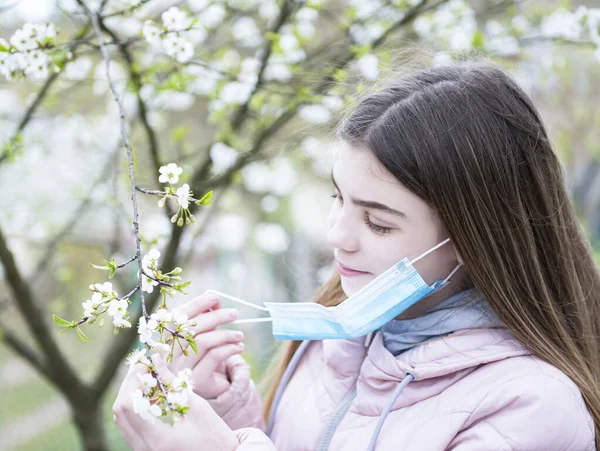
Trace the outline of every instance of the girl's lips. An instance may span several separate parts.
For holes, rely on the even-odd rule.
[[[357,276],[367,274],[369,273],[365,272],[350,269],[346,267],[345,267],[338,262],[336,260],[336,269],[342,276],[349,277]]]

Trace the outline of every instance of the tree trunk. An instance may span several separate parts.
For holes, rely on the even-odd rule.
[[[103,418],[101,410],[101,403],[99,399],[94,405],[82,406],[78,406],[74,414],[74,421],[80,435],[82,447],[85,451],[108,451]]]

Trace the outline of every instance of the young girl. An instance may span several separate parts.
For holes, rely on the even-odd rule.
[[[152,358],[162,375],[192,366],[196,391],[187,420],[174,426],[150,424],[133,412],[130,399],[143,365],[132,366],[114,405],[115,421],[133,450],[181,449],[218,451],[475,450],[596,450],[600,442],[600,275],[568,197],[561,168],[535,106],[518,85],[495,65],[469,62],[421,71],[363,96],[338,129],[340,151],[332,173],[335,190],[328,236],[336,261],[336,274],[316,293],[315,302],[328,307],[339,306],[404,258],[415,264],[413,276],[426,282],[425,293],[398,294],[398,302],[420,300],[381,324],[372,321],[382,296],[361,297],[341,316],[360,336],[327,330],[309,315],[306,323],[300,318],[285,326],[311,339],[290,341],[270,375],[275,379],[264,407],[241,356],[241,335],[216,327],[236,319],[235,311],[219,308],[219,299],[209,292],[181,308],[197,321],[198,355],[178,356],[168,368],[159,356]]]

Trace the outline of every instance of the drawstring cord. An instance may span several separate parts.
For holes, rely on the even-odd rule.
[[[407,371],[405,377],[395,390],[384,410],[379,418],[374,431],[371,438],[367,451],[373,451],[375,447],[376,442],[380,433],[384,423],[392,408],[396,401],[403,391],[406,386],[413,380],[417,378],[416,377],[413,372]]]

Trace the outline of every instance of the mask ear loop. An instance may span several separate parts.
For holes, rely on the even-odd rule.
[[[450,238],[448,238],[438,244],[425,252],[411,261],[410,262],[411,266],[412,265],[432,252],[436,250],[450,241]]]
[[[260,306],[258,305],[244,300],[224,293],[214,289],[210,289],[205,292],[213,293],[217,295],[234,301],[247,306],[263,311],[268,312],[269,310],[265,307]],[[272,321],[271,316],[266,318],[259,318],[241,319],[233,321],[229,324],[239,324],[250,323],[265,322]]]
[[[463,263],[459,263],[459,264],[455,266],[455,267],[449,274],[442,282],[440,285],[443,286],[445,286],[448,282],[451,277],[456,273],[461,266],[463,266]]]

